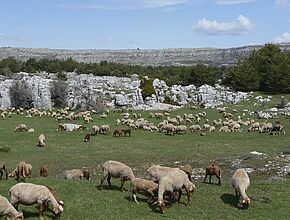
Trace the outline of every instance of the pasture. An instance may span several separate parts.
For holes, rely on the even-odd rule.
[[[200,132],[177,135],[166,135],[160,132],[148,132],[141,130],[132,130],[132,137],[112,137],[113,131],[116,127],[115,120],[123,113],[110,111],[107,119],[100,119],[98,114],[91,115],[95,121],[86,125],[89,129],[70,132],[62,131],[57,131],[58,123],[53,117],[37,117],[27,118],[23,115],[15,115],[0,121],[0,148],[11,148],[9,152],[0,152],[0,161],[5,161],[10,173],[19,161],[25,161],[33,165],[32,178],[27,178],[27,182],[52,186],[56,188],[65,204],[65,210],[60,219],[204,219],[289,219],[290,191],[290,180],[287,176],[283,176],[283,181],[274,181],[269,178],[277,175],[278,165],[271,169],[263,170],[266,164],[277,164],[281,167],[290,163],[286,157],[280,159],[280,153],[286,150],[290,150],[290,138],[289,117],[282,116],[278,118],[285,127],[286,135],[276,135],[260,134],[256,132],[247,132],[248,126],[242,126],[242,132],[225,133],[215,132],[206,132],[207,136],[200,136]],[[165,214],[160,214],[158,207],[148,205],[144,196],[140,195],[140,205],[131,202],[131,193],[119,191],[120,179],[112,179],[113,189],[108,189],[106,180],[103,192],[97,189],[100,182],[101,164],[107,160],[116,160],[131,166],[136,177],[147,178],[146,170],[153,164],[158,164],[175,167],[189,163],[197,171],[195,183],[196,189],[188,207],[184,206],[185,196],[181,197],[181,203],[174,203],[173,206],[165,209]],[[247,192],[252,200],[249,210],[242,210],[235,206],[237,202],[234,191],[230,184],[230,178],[238,160],[243,167],[253,168],[254,171],[250,174],[251,184]],[[88,167],[92,174],[92,180],[67,180],[55,178],[58,174],[67,169],[81,168]],[[222,169],[222,186],[216,185],[216,177],[211,178],[214,184],[203,183],[203,176],[202,169],[214,162],[218,163]],[[111,134],[92,136],[89,143],[83,142],[85,134],[90,132],[91,125],[111,124]],[[171,112],[170,116],[180,115],[205,111],[210,122],[214,119],[222,118],[222,114],[212,109],[182,109]],[[38,219],[38,210],[33,206],[19,205],[20,210],[24,213],[25,219]],[[0,181],[0,194],[7,197],[10,187],[17,183],[15,179],[12,178]],[[260,106],[252,106],[253,101],[231,106],[240,112],[234,114],[234,119],[244,109],[263,108]],[[24,123],[30,128],[35,128],[35,133],[21,132],[14,132],[15,127],[20,123]],[[49,178],[39,177],[39,169],[41,165],[48,165],[49,171]],[[144,118],[156,124],[163,119],[148,118],[150,112],[142,111],[133,111],[141,114]],[[37,138],[43,132],[46,137],[46,147],[37,147]],[[248,154],[253,151],[263,152],[268,156],[252,156]],[[275,106],[277,99],[263,107],[268,108]],[[49,210],[46,214],[46,219],[52,218],[53,214]],[[83,124],[82,119],[67,123]],[[129,181],[125,183],[125,188],[129,189]],[[261,121],[265,119],[257,119],[253,116],[246,116]],[[127,128],[124,124],[117,128]],[[276,119],[268,119],[274,123]]]

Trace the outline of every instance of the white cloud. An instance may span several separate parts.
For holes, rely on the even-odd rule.
[[[258,1],[260,0],[214,0],[217,4],[228,5],[240,4],[253,2]]]
[[[201,33],[209,35],[243,35],[247,34],[253,30],[253,24],[249,18],[242,15],[239,15],[237,19],[238,20],[227,22],[222,22],[220,23],[216,21],[211,21],[204,18],[203,19],[198,21],[193,27],[194,32]]]
[[[276,37],[274,40],[274,42],[281,43],[290,42],[290,33],[284,32],[286,33],[284,33],[280,36]]]
[[[290,3],[289,5],[289,0],[276,0],[275,3],[279,8],[284,8],[282,9],[289,7]]]
[[[85,2],[79,5],[73,4],[58,5],[61,7],[73,9],[91,9],[110,10],[138,10],[142,9],[159,8],[174,6],[181,5],[191,0],[106,0],[94,1],[91,0],[87,1],[82,1]]]

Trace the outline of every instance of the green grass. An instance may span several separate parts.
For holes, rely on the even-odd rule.
[[[268,160],[272,160],[284,150],[290,149],[289,126],[288,118],[284,116],[278,118],[286,127],[286,135],[275,136],[247,132],[247,127],[243,127],[242,133],[207,133],[207,136],[201,136],[197,133],[189,133],[182,135],[168,136],[158,132],[147,132],[136,130],[132,130],[132,137],[113,138],[112,134],[94,136],[89,143],[84,143],[83,139],[88,130],[71,132],[56,131],[58,123],[51,117],[36,118],[25,118],[25,116],[14,115],[13,117],[0,121],[0,149],[11,148],[8,152],[0,151],[0,160],[6,162],[9,171],[13,170],[18,162],[23,160],[33,165],[33,177],[26,180],[29,182],[54,186],[60,194],[66,205],[61,219],[201,219],[289,219],[290,192],[289,188],[290,180],[286,177],[285,181],[272,182],[267,179],[277,171],[273,170],[269,173],[256,171],[257,169],[264,166]],[[121,181],[117,179],[112,180],[114,187],[111,191],[106,187],[102,192],[97,189],[101,173],[101,164],[109,159],[124,162],[133,168],[136,176],[145,178],[147,168],[154,163],[172,166],[188,163],[195,168],[203,168],[214,161],[218,161],[223,171],[222,186],[212,185],[202,183],[202,179],[195,181],[196,190],[188,207],[184,205],[185,199],[183,196],[180,204],[176,203],[165,210],[165,214],[160,214],[157,208],[149,206],[143,198],[138,206],[130,201],[130,193],[117,191]],[[269,157],[251,157],[242,161],[243,165],[254,168],[254,172],[250,175],[251,185],[247,191],[252,200],[249,210],[241,210],[236,207],[236,199],[234,195],[234,191],[230,185],[231,169],[231,161],[242,157],[252,151],[265,152]],[[91,181],[62,180],[55,177],[66,169],[81,168],[88,166],[94,175]],[[112,124],[112,130],[116,129],[115,122],[121,113],[111,112],[109,119],[99,119],[99,115],[93,115],[94,123],[89,124],[89,128],[94,124]],[[38,212],[35,206],[28,206],[20,205],[20,209],[24,212],[25,219],[38,219]],[[7,196],[10,187],[17,183],[14,179],[0,181],[0,194]],[[35,129],[35,133],[15,133],[14,129],[18,123],[24,123]],[[39,178],[39,169],[41,165],[49,165],[49,178]],[[46,146],[42,148],[37,147],[37,138],[41,132],[46,134]],[[222,116],[214,110],[206,110],[207,116],[211,121]],[[202,112],[203,109],[192,110],[182,109],[171,113],[172,116],[177,114]],[[252,101],[233,106],[240,111],[245,108],[252,109]],[[140,112],[143,117],[156,124],[161,120],[148,119],[149,112]],[[273,102],[267,104],[267,108],[274,107],[277,97],[275,97]],[[52,212],[46,212],[48,218],[52,218]],[[73,123],[82,123],[82,121],[77,121]],[[125,188],[129,188],[128,182]]]

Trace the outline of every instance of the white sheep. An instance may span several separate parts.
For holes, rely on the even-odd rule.
[[[45,139],[45,135],[44,134],[40,134],[38,138],[38,146],[41,147],[45,146],[45,141],[44,143]]]
[[[19,204],[30,205],[36,204],[36,202],[39,206],[39,217],[40,219],[44,219],[43,215],[46,210],[48,206],[48,204],[52,204],[53,208],[53,211],[55,215],[55,218],[59,219],[62,212],[63,212],[63,208],[57,201],[53,195],[47,187],[42,185],[38,185],[30,183],[19,183],[10,188],[9,193],[9,194],[11,198],[11,204],[17,209]]]
[[[110,181],[111,177],[118,178],[122,179],[121,180],[121,183],[120,190],[124,192],[124,188],[123,188],[125,181],[129,179],[130,180],[134,179],[135,177],[131,168],[128,166],[120,162],[116,161],[109,160],[104,163],[102,167],[103,174],[101,178],[100,189],[103,190],[103,183],[106,178],[110,187],[111,187],[111,183]]]
[[[189,127],[189,131],[192,132],[201,131],[202,130],[200,126],[198,125],[192,125]]]
[[[236,196],[241,197],[242,197],[242,204],[244,208],[248,208],[250,203],[250,198],[247,196],[246,191],[248,187],[250,184],[250,180],[247,173],[244,169],[237,169],[231,179],[231,184],[232,186],[235,190]]]
[[[99,134],[105,134],[105,135],[109,133],[110,133],[110,126],[108,125],[101,125],[99,130]]]
[[[80,169],[73,169],[71,170],[67,170],[62,173],[61,173],[59,177],[65,179],[83,179],[83,171]]]
[[[139,178],[135,178],[131,180],[132,197],[136,203],[138,203],[136,194],[141,191],[145,193],[149,196],[149,200],[146,202],[151,202],[154,197],[154,193],[157,193],[158,188],[158,184],[151,180],[147,180]]]
[[[95,125],[92,126],[92,131],[91,135],[97,135],[98,134],[100,129],[99,126]]]
[[[189,180],[185,172],[181,170],[177,169],[168,175],[161,178],[158,185],[158,200],[153,204],[157,204],[160,209],[161,213],[164,213],[165,203],[163,197],[164,193],[167,191],[171,193],[172,196],[173,191],[179,191],[179,195],[178,200],[179,201],[182,194],[181,188],[185,188],[187,196],[187,201],[186,205],[188,205],[190,200],[191,194],[194,190],[195,189],[195,185],[190,181]]]
[[[5,216],[8,218],[6,219],[14,220],[18,220],[23,219],[23,213],[19,211],[16,210],[8,200],[7,198],[0,195],[0,216]]]
[[[177,170],[179,170],[179,168],[175,168],[163,166],[158,165],[154,165],[149,168],[148,168],[147,172],[148,172],[151,179],[152,180],[158,182],[159,182],[161,178],[168,175],[173,172]]]

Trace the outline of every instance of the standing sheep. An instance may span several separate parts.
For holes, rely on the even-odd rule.
[[[44,144],[45,139],[45,135],[44,134],[40,134],[38,138],[38,146],[41,147],[45,146],[45,142]]]
[[[247,196],[246,191],[248,187],[250,184],[250,180],[247,173],[244,169],[237,169],[231,179],[231,184],[232,186],[235,190],[236,196],[241,197],[243,198],[242,203],[243,207],[247,209],[249,206],[250,202],[250,198]]]
[[[14,220],[18,220],[23,219],[23,213],[16,210],[12,205],[7,199],[7,198],[0,195],[0,216],[5,216],[8,218],[6,219]]]
[[[148,195],[149,199],[147,202],[151,202],[154,197],[154,193],[157,193],[158,189],[158,184],[153,181],[149,180],[147,180],[139,178],[135,178],[131,180],[132,197],[136,203],[138,203],[136,194],[141,191],[145,192]]]
[[[211,179],[212,175],[214,175],[218,178],[219,182],[218,180],[218,185],[221,185],[221,170],[218,166],[214,165],[210,165],[212,166],[208,166],[206,169],[206,172],[205,177],[203,182],[205,182],[208,175],[210,176],[209,184],[210,182],[211,184]]]
[[[63,208],[57,201],[53,195],[50,191],[46,186],[39,185],[28,183],[19,183],[10,188],[9,193],[9,194],[11,198],[11,204],[17,209],[19,204],[29,205],[38,204],[40,208],[39,209],[39,218],[42,220],[44,219],[43,215],[47,208],[48,208],[48,204],[52,204],[53,208],[53,210],[56,219],[59,219],[62,212],[63,212]]]
[[[179,170],[179,168],[174,168],[163,166],[158,165],[154,165],[149,168],[148,168],[147,172],[148,172],[152,180],[156,182],[159,182],[161,178],[168,175],[173,172],[177,170]]]
[[[6,181],[8,178],[8,172],[7,171],[5,162],[0,161],[0,180],[2,180],[3,173],[5,173]]]
[[[122,163],[117,161],[113,161],[109,160],[104,163],[102,167],[103,174],[101,178],[100,189],[103,190],[103,183],[106,178],[110,187],[111,187],[111,183],[110,181],[111,177],[118,178],[122,179],[121,180],[121,183],[120,190],[124,192],[124,188],[123,188],[125,181],[129,179],[130,180],[132,181],[135,177],[131,168],[128,166]]]
[[[9,175],[9,177],[15,177],[15,175],[18,182],[22,176],[22,180],[25,181],[26,176],[31,177],[32,173],[32,168],[31,164],[27,164],[26,162],[22,161],[23,162],[19,162],[17,166]]]
[[[161,213],[164,213],[165,203],[163,198],[163,194],[167,191],[171,193],[170,195],[172,196],[173,191],[179,191],[179,195],[178,200],[179,202],[182,193],[180,189],[185,188],[187,196],[187,201],[186,206],[188,205],[190,200],[191,194],[194,190],[195,189],[195,185],[190,181],[188,179],[187,175],[182,171],[178,169],[177,169],[170,174],[161,178],[159,182],[158,189],[158,200],[153,204],[158,204],[159,210],[160,208]]]
[[[40,172],[40,176],[47,177],[48,175],[48,167],[44,165],[42,167],[41,165]]]

